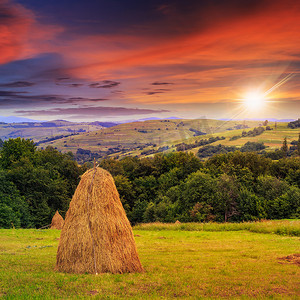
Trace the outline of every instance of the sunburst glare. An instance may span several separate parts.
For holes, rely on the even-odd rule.
[[[265,102],[264,94],[258,91],[249,91],[245,96],[243,100],[244,103],[247,108],[251,110],[258,110],[262,108],[264,106]]]

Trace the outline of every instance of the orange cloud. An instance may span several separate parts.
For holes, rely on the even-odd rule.
[[[8,0],[0,0],[0,9],[1,13],[0,18],[0,50],[1,48],[0,64],[4,64],[15,60],[27,58],[45,51],[49,43],[45,39],[45,35],[50,40],[61,31],[62,33],[62,28],[55,25],[43,25],[38,22],[33,12],[25,8],[21,5]]]
[[[240,98],[246,89],[258,85],[264,90],[270,89],[286,72],[299,72],[300,62],[299,50],[300,42],[300,2],[290,0],[283,1],[279,0],[243,1],[235,0],[223,1],[215,1],[218,5],[203,4],[194,0],[194,7],[185,12],[185,5],[179,7],[174,4],[162,5],[156,8],[161,17],[140,27],[122,28],[116,33],[98,34],[86,31],[76,34],[72,27],[66,29],[56,25],[44,25],[38,22],[34,14],[23,7],[4,0],[0,0],[0,7],[5,7],[11,17],[3,20],[0,26],[0,45],[4,54],[0,59],[0,64],[16,59],[24,58],[47,52],[59,54],[63,59],[63,65],[57,67],[61,73],[88,85],[105,81],[110,82],[117,82],[122,93],[113,95],[111,89],[89,89],[88,93],[99,93],[96,97],[114,99],[125,104],[139,103],[145,105],[199,103],[233,102]],[[300,90],[295,81],[291,80],[271,95],[275,98],[300,98]],[[162,90],[150,84],[154,82],[171,82],[172,86]]]
[[[256,12],[256,14],[233,18],[233,20],[226,19],[224,23],[217,22],[204,30],[196,27],[193,32],[168,37],[160,36],[147,36],[143,37],[130,35],[101,37],[97,36],[91,36],[74,41],[69,45],[64,46],[65,51],[68,55],[69,60],[83,63],[71,70],[74,74],[86,76],[97,76],[110,73],[115,74],[122,73],[122,69],[153,65],[165,65],[167,70],[169,64],[188,64],[196,61],[211,65],[218,65],[227,62],[243,62],[250,63],[254,61],[289,61],[297,59],[295,55],[298,51],[300,43],[300,9],[299,4],[289,5],[280,5],[281,2],[270,2],[268,6],[264,6],[264,10]]]

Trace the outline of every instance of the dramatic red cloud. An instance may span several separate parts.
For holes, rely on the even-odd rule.
[[[33,22],[30,12],[19,5],[12,6],[8,6],[8,1],[4,0],[0,0],[0,9],[1,13],[0,20],[0,50],[1,48],[0,64],[6,63],[17,58],[22,51],[22,46],[26,40],[26,38],[29,29]]]
[[[52,9],[47,19],[43,21],[43,16],[24,8],[12,1],[0,0],[0,43],[1,53],[0,64],[29,57],[28,64],[41,54],[46,54],[41,63],[48,61],[47,67],[31,76],[49,84],[42,93],[53,95],[63,95],[61,99],[49,100],[49,106],[63,104],[67,94],[68,99],[107,99],[114,105],[132,107],[136,104],[143,108],[152,109],[159,106],[166,109],[187,104],[195,105],[200,103],[204,108],[207,103],[237,103],[250,88],[258,88],[263,91],[267,91],[289,73],[296,75],[269,95],[273,99],[285,99],[286,103],[300,99],[300,87],[297,78],[300,65],[300,2],[292,0],[270,0],[186,1],[176,1],[151,7],[145,5],[149,10],[149,17],[145,21],[135,15],[130,23],[127,14],[132,14],[136,11],[130,7],[124,20],[104,19],[89,19],[89,13],[71,14],[74,7],[70,7],[70,16],[66,11],[66,19],[58,26]],[[61,3],[55,2],[62,17],[68,1]],[[8,88],[14,82],[34,79],[20,78],[9,83],[4,81],[2,87]],[[24,96],[18,98],[17,106],[26,100]],[[48,9],[39,11],[47,15]],[[119,15],[114,10],[110,16]],[[37,83],[35,89],[41,88]],[[75,106],[81,102],[76,100]],[[162,83],[172,83],[167,86]],[[59,81],[60,76],[65,80]],[[51,64],[50,57],[54,60]],[[35,3],[33,7],[40,5]]]
[[[185,62],[194,59],[213,59],[217,64],[221,61],[233,61],[260,59],[290,59],[299,46],[300,38],[300,4],[278,6],[275,0],[262,11],[258,11],[255,15],[249,15],[241,17],[237,16],[229,21],[227,17],[225,22],[217,21],[212,26],[203,28],[193,28],[193,32],[176,36],[143,36],[137,35],[109,36],[97,36],[81,37],[65,47],[74,59],[79,59],[85,63],[100,61],[82,68],[119,68],[123,66],[131,66],[143,64],[150,65],[154,62],[160,64]],[[211,60],[206,63],[211,64]]]
[[[36,21],[36,17],[34,16],[33,12],[23,7],[22,5],[14,3],[8,0],[0,0],[0,46],[1,52],[0,61],[0,65],[19,59],[27,58],[40,53],[44,52],[49,45],[49,41],[58,33],[62,31],[60,27],[53,25],[43,25]],[[44,39],[46,35],[48,38]]]

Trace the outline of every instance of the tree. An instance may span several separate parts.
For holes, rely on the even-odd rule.
[[[251,142],[249,141],[247,142],[241,147],[240,151],[243,152],[249,152],[260,151],[266,148],[263,142]]]
[[[261,176],[257,178],[257,183],[255,189],[256,195],[264,200],[264,205],[268,220],[269,219],[275,219],[280,217],[281,211],[285,209],[280,207],[280,203],[284,204],[278,199],[289,190],[289,186],[287,182],[283,181],[271,176]]]
[[[118,190],[120,197],[120,199],[127,214],[134,205],[136,198],[136,193],[133,186],[132,182],[126,177],[123,175],[118,175],[114,177],[114,178],[117,190]]]
[[[174,168],[170,170],[170,171],[163,174],[158,178],[159,188],[159,189],[162,194],[164,194],[166,190],[167,190],[173,186],[175,186],[179,184],[182,179],[183,181],[184,177],[182,173],[182,170],[177,167]]]
[[[286,157],[288,152],[287,138],[285,136],[281,149],[283,151],[284,155],[284,157]]]
[[[264,198],[258,196],[254,193],[245,187],[242,187],[239,191],[237,200],[238,204],[239,217],[238,221],[252,221],[259,220],[265,218],[266,218],[267,215],[265,209],[265,203]]]
[[[26,157],[30,159],[31,160],[36,149],[36,147],[33,141],[27,139],[27,140],[19,138],[15,138],[17,139],[8,139],[10,140],[4,142],[1,151],[1,161],[0,161],[3,168],[6,169],[10,167],[14,162],[19,161],[22,157]]]
[[[297,146],[298,157],[299,155],[300,157],[300,132],[299,134]]]
[[[141,177],[134,179],[133,183],[135,191],[136,191],[137,198],[141,200],[142,201],[150,202],[155,200],[157,193],[158,186],[156,178],[154,176],[150,175],[150,176]]]
[[[9,181],[4,171],[0,171],[0,228],[23,227],[31,227],[31,221],[28,204],[26,203],[25,198],[21,196],[15,185]]]
[[[54,213],[58,210],[64,215],[68,208],[70,200],[73,195],[79,181],[79,176],[85,169],[80,167],[72,159],[70,155],[60,153],[52,147],[48,147],[44,150],[37,150],[33,142],[29,140],[18,139],[11,139],[5,142],[1,154],[1,163],[5,168],[4,170],[9,181],[13,182],[20,194],[25,200],[28,205],[32,222],[35,227],[40,227],[49,224]],[[4,210],[8,213],[7,209]]]
[[[215,218],[215,217],[212,213],[213,207],[210,205],[206,203],[202,202],[201,203],[197,202],[194,206],[192,210],[190,211],[190,215],[192,219],[192,221],[201,222],[209,222],[214,220]]]
[[[300,127],[300,119],[293,121],[288,123],[288,127],[293,129],[296,128]]]
[[[71,199],[79,182],[79,176],[86,171],[85,166],[79,167],[77,163],[73,160],[73,156],[68,153],[67,154],[63,154],[58,151],[51,146],[47,146],[45,150],[40,150],[36,151],[34,156],[33,161],[35,167],[42,167],[49,170],[50,174],[55,177],[59,176],[61,180],[63,180],[66,187],[68,197]]]
[[[238,186],[236,181],[235,178],[226,174],[222,174],[218,180],[218,182],[217,186],[218,190],[217,195],[218,195],[218,199],[220,202],[220,207],[223,212],[224,216],[224,221],[226,222],[232,217],[239,214],[238,209],[237,203],[238,193]]]
[[[171,189],[180,193],[178,201],[179,201],[180,214],[185,215],[187,219],[183,221],[191,221],[191,216],[190,212],[195,207],[196,203],[201,203],[210,205],[214,207],[216,203],[217,184],[216,179],[212,178],[209,174],[206,174],[198,170],[197,172],[190,174],[186,180],[177,189],[171,188]],[[170,192],[166,193],[170,197]]]
[[[110,172],[112,176],[120,175],[124,175],[124,170],[121,161],[120,161],[113,159],[105,159],[100,162],[99,166],[106,170]]]
[[[155,212],[156,208],[154,203],[153,202],[149,202],[151,203],[148,203],[147,207],[143,215],[143,222],[149,223],[150,222],[154,222],[156,219]]]

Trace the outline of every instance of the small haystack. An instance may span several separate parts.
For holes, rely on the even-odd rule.
[[[83,175],[70,204],[69,210],[66,215],[64,227],[61,234],[57,255],[56,270],[59,271],[73,273],[103,273],[107,272],[114,273],[141,272],[143,271],[138,255],[131,226],[127,218],[112,177],[108,172],[100,168],[95,167],[84,174]]]
[[[176,220],[175,224],[180,224],[182,223],[178,220]]]
[[[58,211],[57,210],[54,216],[53,216],[51,224],[50,229],[57,229],[61,230],[62,229],[64,224],[64,220],[62,216],[60,215]]]

